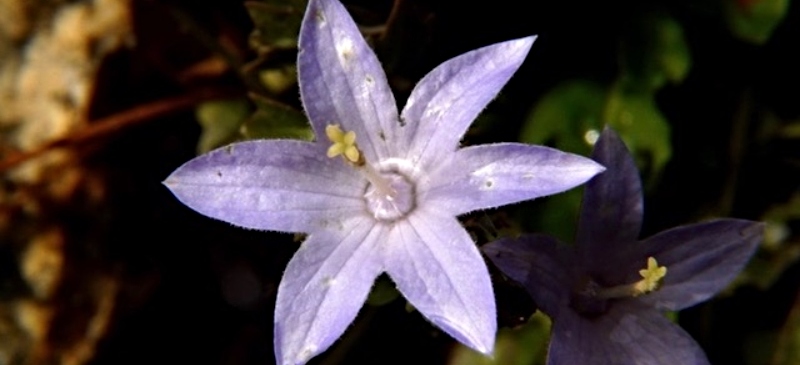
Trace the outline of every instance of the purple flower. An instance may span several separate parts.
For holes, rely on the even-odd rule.
[[[348,327],[365,301],[375,278],[385,272],[396,284],[399,291],[426,318],[465,345],[486,354],[492,351],[496,329],[494,297],[487,269],[477,247],[455,217],[474,210],[490,208],[564,191],[584,182],[604,169],[589,159],[544,147],[512,143],[493,144],[459,149],[459,140],[472,121],[499,91],[523,61],[535,37],[529,37],[488,46],[446,61],[419,82],[399,115],[383,69],[343,6],[336,0],[310,0],[301,28],[298,65],[301,97],[317,141],[263,140],[237,143],[197,157],[177,169],[165,182],[179,200],[201,214],[250,229],[309,233],[289,263],[278,290],[275,314],[274,346],[279,364],[301,364],[330,346]]]
[[[606,129],[596,144],[592,158],[607,167],[606,172],[592,179],[586,186],[575,245],[567,246],[546,235],[529,235],[514,239],[503,239],[484,246],[483,251],[509,277],[523,284],[539,306],[553,321],[547,364],[709,364],[704,352],[686,332],[663,316],[662,311],[677,311],[706,300],[724,288],[737,274],[751,257],[763,234],[763,223],[733,219],[720,219],[698,224],[681,226],[659,233],[640,242],[638,237],[642,220],[642,198],[641,185],[635,164],[624,144],[612,130]]]

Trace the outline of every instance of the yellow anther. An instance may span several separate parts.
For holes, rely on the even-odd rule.
[[[355,142],[356,138],[355,132],[351,131],[346,133],[336,124],[327,126],[325,131],[328,138],[332,143],[327,152],[327,156],[331,159],[342,154],[350,163],[358,164],[361,157],[360,152]]]
[[[647,264],[647,268],[640,270],[639,273],[642,276],[643,280],[637,282],[636,289],[641,294],[652,292],[658,288],[662,279],[666,276],[667,270],[666,266],[659,266],[655,258],[653,257],[648,257]]]
[[[633,283],[604,288],[593,288],[595,297],[606,299],[616,298],[635,297],[652,292],[659,288],[662,279],[666,276],[667,268],[663,266],[659,266],[655,258],[648,257],[646,269],[638,270],[643,279]]]

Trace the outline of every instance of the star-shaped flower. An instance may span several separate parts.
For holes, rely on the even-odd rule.
[[[611,129],[605,129],[596,145],[592,157],[608,169],[586,184],[575,245],[567,246],[548,236],[538,234],[499,240],[483,246],[483,251],[507,276],[523,284],[542,311],[552,318],[553,324],[547,364],[589,364],[604,365],[637,364],[709,364],[704,352],[686,332],[663,316],[663,311],[677,311],[706,300],[724,288],[740,271],[752,255],[763,235],[763,223],[734,219],[719,219],[704,223],[681,226],[659,233],[640,242],[638,238],[642,220],[642,193],[638,170],[625,145]]]
[[[440,65],[419,82],[399,115],[382,67],[342,5],[336,0],[310,0],[301,28],[298,67],[302,102],[314,130],[316,141],[262,140],[237,143],[197,157],[177,169],[165,182],[180,201],[202,214],[246,228],[309,233],[289,263],[278,290],[275,314],[274,347],[279,364],[301,364],[330,346],[351,323],[365,301],[375,278],[385,272],[396,284],[399,291],[426,318],[465,345],[486,354],[492,351],[496,329],[494,297],[487,269],[477,247],[455,217],[474,210],[490,208],[564,191],[586,181],[604,168],[591,160],[545,147],[508,143],[459,148],[459,140],[473,120],[500,90],[523,61],[534,40],[534,36],[500,43],[463,54]]]

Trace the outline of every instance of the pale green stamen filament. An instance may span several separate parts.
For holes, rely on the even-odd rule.
[[[631,284],[615,286],[608,288],[599,288],[596,292],[596,297],[606,299],[632,297],[636,297],[640,295],[649,293],[658,289],[667,272],[666,266],[659,266],[655,258],[648,257],[646,268],[639,271],[643,279]]]
[[[338,124],[327,125],[325,131],[328,138],[332,143],[327,152],[328,158],[334,158],[340,155],[350,164],[363,173],[366,178],[374,187],[376,191],[383,195],[390,201],[394,199],[396,192],[390,185],[388,181],[375,170],[370,164],[366,163],[363,154],[356,144],[356,135],[354,131],[344,132]]]

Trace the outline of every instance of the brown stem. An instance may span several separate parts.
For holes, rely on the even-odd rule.
[[[173,113],[187,109],[206,101],[241,96],[245,95],[242,90],[237,90],[213,88],[199,90],[186,95],[176,96],[137,106],[132,108],[92,122],[84,128],[64,137],[53,140],[31,150],[14,153],[0,160],[0,172],[4,172],[51,150],[62,148],[71,148],[81,144],[114,134],[130,126],[145,122]]]

